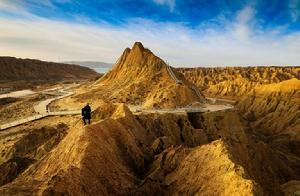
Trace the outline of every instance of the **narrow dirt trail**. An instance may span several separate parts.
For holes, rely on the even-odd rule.
[[[173,109],[146,109],[134,106],[129,106],[130,110],[134,113],[140,113],[138,112],[145,113],[175,113],[173,114],[180,113],[197,113],[210,112],[214,112],[224,110],[234,109],[234,106],[229,104],[224,105],[222,104],[216,105],[218,104],[204,104],[200,107],[185,107]]]
[[[8,129],[8,128],[17,126],[26,123],[50,116],[63,115],[76,115],[81,114],[81,110],[67,110],[52,112],[48,110],[48,105],[54,101],[60,99],[70,96],[74,94],[74,92],[69,91],[69,89],[76,86],[70,86],[66,88],[55,89],[57,90],[52,93],[57,95],[57,97],[51,98],[37,103],[34,107],[36,114],[32,116],[14,121],[6,124],[0,125],[0,130]],[[214,112],[224,110],[233,109],[235,106],[228,104],[210,104],[206,103],[198,107],[188,107],[190,106],[180,108],[170,109],[147,109],[141,108],[137,106],[132,106],[128,108],[134,113],[174,113],[172,114],[181,113],[193,113]],[[179,81],[174,74],[171,73],[171,68],[169,68],[170,74],[174,80]],[[219,99],[214,99],[217,100]]]
[[[167,69],[169,74],[172,78],[177,84],[182,84],[182,81],[177,78],[173,71],[171,66],[168,64],[167,65]],[[203,97],[203,96],[199,90],[199,89],[193,86],[191,88],[197,95],[200,99]]]
[[[54,93],[58,95],[58,96],[54,98],[52,98],[39,102],[35,105],[34,104],[34,109],[36,113],[35,115],[21,119],[5,124],[0,125],[0,130],[9,129],[7,128],[13,127],[26,123],[44,118],[48,116],[65,115],[76,115],[81,114],[81,111],[77,110],[72,110],[62,111],[52,112],[48,111],[48,105],[52,102],[56,100],[60,99],[73,95],[74,93],[67,90],[75,86],[71,86],[66,88],[60,89],[56,89],[58,90]]]

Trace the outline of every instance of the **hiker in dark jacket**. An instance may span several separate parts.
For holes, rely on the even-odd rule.
[[[88,103],[83,109],[82,107],[82,113],[84,125],[86,125],[86,120],[88,120],[88,124],[90,124],[91,114],[91,108]]]

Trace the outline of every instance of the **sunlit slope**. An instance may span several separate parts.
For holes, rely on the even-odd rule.
[[[144,48],[141,43],[138,42],[134,44],[133,49],[126,48],[122,55],[112,69],[100,79],[91,86],[83,93],[77,96],[78,99],[90,99],[92,102],[96,97],[115,102],[119,102],[143,106],[149,108],[155,107],[160,108],[170,108],[178,106],[184,106],[194,102],[202,102],[206,99],[201,95],[197,95],[194,88],[196,88],[194,85],[186,80],[183,75],[171,68],[175,76],[180,82],[178,82],[171,77],[170,71],[168,71],[167,65],[163,60],[156,56],[148,49]]]

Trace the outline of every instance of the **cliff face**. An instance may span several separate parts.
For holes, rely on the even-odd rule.
[[[261,185],[265,184],[264,189],[274,189],[269,187],[279,187],[280,183],[283,191],[290,194],[299,191],[300,165],[299,166],[300,148],[300,82],[299,77],[300,71],[300,67],[259,67],[257,68],[208,68],[186,69],[179,69],[186,77],[197,84],[207,96],[218,97],[230,97],[238,100],[236,108],[240,113],[247,128],[247,133],[254,133],[255,143],[248,138],[248,142],[252,143],[252,149],[248,148],[250,156],[254,156],[243,163],[249,166],[244,167]],[[272,175],[267,178],[261,175],[266,172]],[[243,154],[235,154],[240,158],[245,157]],[[275,184],[266,185],[268,181]],[[258,165],[263,168],[269,169],[258,169]],[[214,127],[210,127],[209,130],[214,130]],[[248,143],[243,140],[243,144]],[[267,157],[265,160],[261,156]],[[275,179],[280,179],[277,183]]]
[[[240,112],[257,137],[261,137],[272,150],[270,154],[272,157],[277,155],[277,159],[281,159],[282,163],[278,164],[276,159],[278,166],[289,166],[284,169],[285,173],[282,178],[292,180],[290,181],[281,180],[282,185],[280,186],[286,195],[294,195],[296,191],[299,191],[300,167],[299,163],[300,153],[300,80],[294,78],[278,83],[262,85],[256,88],[248,94],[242,97],[236,107]],[[289,178],[285,178],[285,174],[292,176]],[[279,169],[278,174],[283,170]]]
[[[228,67],[226,68],[178,68],[177,71],[183,73],[186,78],[190,81],[194,83],[202,90],[204,94],[208,96],[219,97],[230,96],[228,97],[238,98],[246,94],[253,89],[261,85],[265,84],[269,84],[276,83],[294,78],[300,79],[300,67]]]
[[[299,98],[300,88],[299,84],[300,74],[300,67],[229,67],[227,68],[194,68],[178,69],[178,71],[182,72],[187,79],[196,83],[203,91],[207,96],[218,97],[230,97],[239,100],[237,107],[246,119],[250,122],[253,129],[255,131],[266,134],[276,134],[276,133],[299,129],[300,100]]]
[[[75,65],[71,65],[59,63],[48,62],[30,59],[22,59],[11,57],[0,57],[0,82],[21,81],[52,81],[69,80],[88,79],[93,78],[99,76],[99,74],[92,70],[88,68]]]
[[[295,78],[293,79],[274,84],[262,85],[256,88],[251,92],[242,98],[240,102],[238,103],[237,108],[243,113],[245,118],[250,121],[252,126],[254,130],[270,135],[276,134],[282,132],[288,132],[294,130],[300,130],[300,80]]]
[[[165,62],[155,55],[148,49],[144,48],[141,43],[138,42],[134,44],[132,49],[127,48],[112,69],[87,90],[87,92],[78,96],[78,99],[87,99],[96,96],[103,99],[115,102],[119,102],[143,106],[149,108],[156,107],[165,108],[169,108],[188,105],[194,102],[203,102],[205,98],[194,90],[198,88],[193,84],[185,79],[183,75],[179,73],[173,68],[168,68]],[[180,82],[177,82],[170,73],[171,71]],[[92,98],[90,101],[93,102]]]

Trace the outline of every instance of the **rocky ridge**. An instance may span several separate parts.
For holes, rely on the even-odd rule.
[[[177,194],[192,195],[196,194],[209,195],[218,193],[224,195],[278,195],[282,193],[281,185],[299,177],[297,170],[299,163],[291,158],[291,154],[282,155],[282,149],[278,147],[270,148],[268,144],[255,136],[235,111],[230,111],[214,113],[177,115],[171,114],[147,114],[133,115],[125,105],[103,102],[100,108],[93,112],[95,119],[92,125],[84,127],[77,122],[64,131],[59,143],[51,146],[49,150],[38,153],[33,162],[29,163],[27,168],[19,173],[9,182],[0,187],[0,194],[5,195],[19,194],[26,195],[74,194],[89,195],[99,194],[104,195],[168,195]],[[32,156],[33,152],[40,152],[42,142],[37,139],[36,145],[22,151],[23,156],[27,154]],[[12,145],[3,152],[8,152],[16,145]],[[30,138],[30,134],[24,137]],[[7,163],[1,161],[2,165]],[[52,131],[54,135],[58,133]],[[289,157],[288,162],[285,157]],[[48,137],[58,138],[53,136]]]
[[[132,48],[133,49],[126,48],[118,61],[110,71],[97,81],[83,93],[77,96],[77,100],[84,99],[86,100],[93,95],[105,100],[136,105],[139,105],[146,108],[173,108],[177,106],[185,106],[194,102],[202,102],[206,100],[200,92],[200,97],[195,90],[195,85],[185,79],[183,75],[177,72],[175,69],[171,68],[171,70],[180,82],[176,82],[170,75],[167,65],[163,60],[156,56],[148,49],[144,48],[142,44],[137,41]]]
[[[300,67],[294,66],[296,67],[240,67],[198,68],[178,68],[177,71],[182,73],[188,80],[194,83],[202,90],[205,95],[215,97],[229,97],[237,99],[245,95],[253,89],[262,85],[267,84],[277,83],[294,78],[300,79]]]
[[[278,83],[263,85],[254,89],[254,90],[242,98],[238,104],[237,103],[237,108],[242,112],[244,116],[251,124],[254,130],[261,133],[269,135],[277,134],[283,132],[295,131],[300,130],[300,80],[295,78]]]

